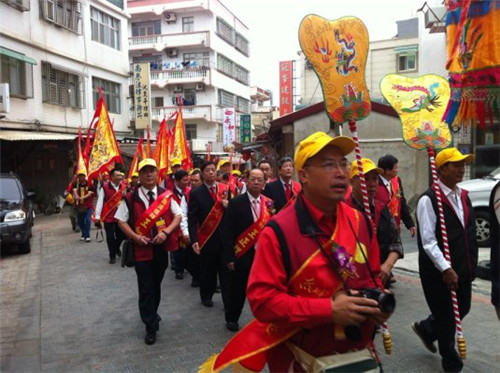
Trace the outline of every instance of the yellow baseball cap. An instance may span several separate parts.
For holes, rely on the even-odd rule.
[[[171,163],[171,167],[177,166],[181,166],[181,160],[177,158],[173,158],[170,163]]]
[[[157,168],[157,165],[155,160],[151,158],[145,158],[140,162],[138,167],[138,171],[139,171],[143,170],[141,169],[147,166],[151,166],[155,168]]]
[[[226,160],[220,160],[218,166],[219,164],[219,168],[220,167],[224,165],[229,163],[229,160],[225,159]]]
[[[350,137],[342,136],[332,137],[324,132],[319,131],[312,134],[300,142],[295,152],[294,161],[296,170],[302,169],[306,161],[321,151],[325,146],[330,145],[336,146],[342,151],[343,155],[346,155],[353,151],[355,147],[355,143]]]
[[[233,170],[232,172],[233,176],[234,174],[238,176],[241,176],[241,172],[238,170]]]
[[[138,172],[133,172],[131,176],[132,177],[138,177]]]
[[[373,161],[367,158],[362,158],[362,164],[363,172],[365,175],[371,171],[376,170],[377,174],[379,174],[379,175],[383,173],[383,169],[377,167]],[[359,174],[357,160],[354,160],[351,165],[350,178],[352,179]]]
[[[436,157],[435,160],[436,167],[439,168],[445,164],[451,162],[458,162],[463,161],[468,162],[472,162],[476,157],[472,154],[462,154],[457,148],[453,147],[451,148],[447,148],[439,152]]]

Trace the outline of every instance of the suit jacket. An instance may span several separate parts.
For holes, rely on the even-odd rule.
[[[409,228],[416,226],[412,218],[405,198],[401,180],[398,176],[399,189],[401,194],[400,203],[401,201],[400,215],[401,219],[408,230]],[[390,193],[389,189],[385,186],[384,181],[380,178],[375,197],[386,205],[388,205],[390,201]]]
[[[242,232],[243,232],[254,223],[254,221],[249,197],[247,192],[236,197],[230,200],[224,215],[222,230],[224,251],[225,251],[226,262],[235,262],[236,260],[234,252],[234,248],[236,240]],[[247,251],[248,252],[240,258],[236,264],[243,264],[239,262],[252,262],[255,251],[253,247]]]
[[[210,212],[214,204],[214,201],[209,190],[204,183],[190,192],[188,208],[188,229],[191,242],[198,242],[197,230],[200,228]],[[202,248],[202,252],[205,250],[212,252],[221,251],[222,248],[221,222],[215,231]]]
[[[287,201],[284,188],[281,179],[278,177],[274,182],[267,183],[262,194],[270,198],[274,201],[274,206],[276,213],[280,210],[286,205]],[[292,181],[292,184],[297,182]]]

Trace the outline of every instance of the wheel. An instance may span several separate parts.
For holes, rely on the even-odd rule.
[[[27,254],[31,252],[31,242],[29,238],[24,242],[25,243],[19,244],[18,251],[21,254]]]
[[[488,211],[479,210],[475,211],[476,219],[475,218],[476,228],[476,234],[478,246],[483,247],[488,247],[490,239],[490,225],[489,221],[490,217]]]

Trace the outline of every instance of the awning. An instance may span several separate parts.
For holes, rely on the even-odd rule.
[[[71,141],[79,136],[75,134],[67,134],[44,132],[23,131],[5,130],[0,130],[0,140],[13,141],[32,141],[37,140],[41,141],[46,140],[56,141],[61,140]]]
[[[32,58],[17,52],[1,47],[0,48],[0,54],[28,63],[33,65],[37,65],[37,64],[36,60]]]
[[[404,53],[417,52],[418,50],[418,45],[409,45],[407,46],[395,47],[394,50],[394,52],[399,53]]]

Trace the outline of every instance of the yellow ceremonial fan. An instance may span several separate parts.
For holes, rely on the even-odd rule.
[[[443,116],[450,97],[450,88],[447,80],[437,75],[425,75],[415,79],[395,74],[389,74],[384,77],[380,83],[381,93],[398,114],[402,122],[403,138],[406,144],[415,149],[433,148],[438,149],[446,148],[451,143],[451,135],[448,126],[443,120]]]
[[[326,110],[330,118],[336,123],[341,123],[363,119],[368,116],[371,110],[370,100],[364,76],[369,42],[368,32],[362,21],[355,17],[346,17],[331,21],[317,15],[307,15],[302,21],[299,28],[299,39],[302,51],[318,76],[322,87]]]

